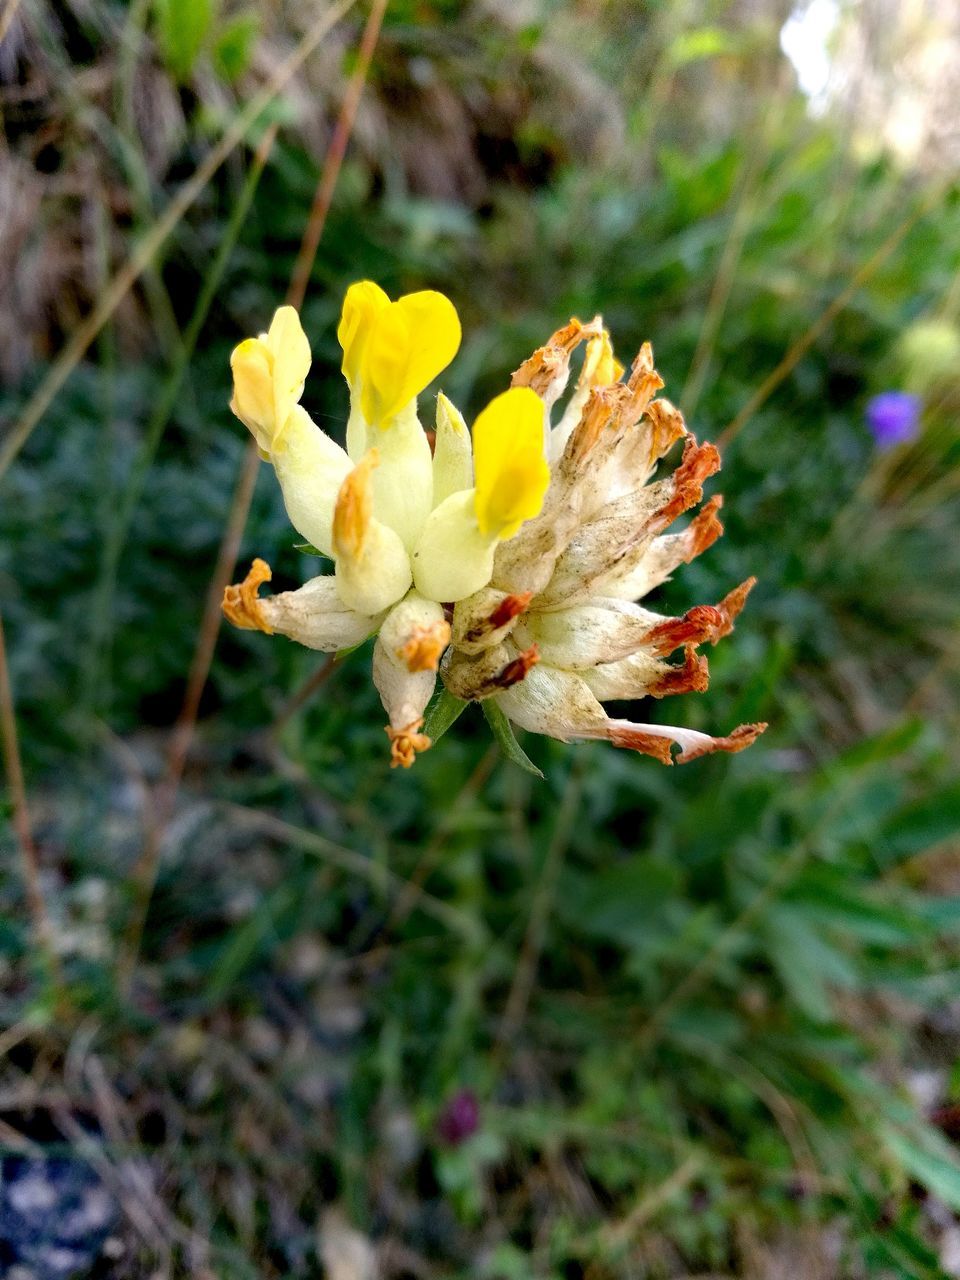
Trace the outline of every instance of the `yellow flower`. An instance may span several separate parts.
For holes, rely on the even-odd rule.
[[[284,306],[277,309],[267,333],[241,342],[230,355],[234,381],[234,393],[230,408],[254,435],[262,453],[269,454],[278,446],[290,414],[300,398],[311,361],[310,347],[294,307]]]
[[[368,423],[383,428],[448,366],[458,351],[462,334],[459,319],[452,303],[441,292],[425,291],[405,295],[393,303],[378,285],[366,280],[351,286],[345,299],[338,335],[343,351],[343,371],[353,393],[358,393],[362,414]]]
[[[475,509],[480,532],[503,540],[515,535],[523,522],[539,514],[550,479],[550,470],[543,451],[543,405],[531,388],[512,388],[494,399],[478,417],[473,427],[473,446],[476,480]]]
[[[678,618],[664,617],[636,603],[720,536],[719,498],[712,498],[680,534],[665,532],[674,520],[701,500],[703,483],[720,465],[714,446],[696,444],[673,405],[655,395],[663,385],[645,343],[625,380],[601,320],[572,320],[516,370],[511,385],[478,415],[471,435],[458,409],[442,393],[438,398],[434,452],[417,416],[416,397],[454,357],[461,331],[452,303],[429,290],[391,301],[379,286],[364,280],[348,289],[338,330],[351,401],[346,452],[320,430],[297,403],[311,359],[296,312],[280,307],[267,334],[240,344],[233,353],[234,407],[275,467],[292,523],[335,562],[334,574],[261,601],[256,594],[271,572],[259,559],[244,584],[227,589],[223,611],[234,624],[282,634],[313,648],[336,650],[376,633],[372,675],[387,714],[392,764],[408,768],[431,741],[419,730],[438,675],[449,693],[465,701],[491,699],[514,724],[561,739],[600,738],[672,763],[671,741],[681,748],[678,760],[747,747],[765,726],[749,724],[717,738],[680,727],[640,724],[607,716],[602,702],[705,690],[709,669],[698,648],[729,633],[753,583],[750,579],[715,606],[699,605]],[[571,355],[582,342],[587,346],[579,378],[556,422],[551,416],[569,381]],[[659,461],[682,438],[684,454],[674,471],[653,480]]]

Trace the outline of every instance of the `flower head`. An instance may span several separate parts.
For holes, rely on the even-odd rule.
[[[267,336],[240,344],[234,353],[234,407],[274,465],[293,524],[335,561],[335,572],[294,591],[260,599],[256,593],[271,573],[259,559],[244,583],[227,589],[223,611],[235,625],[283,634],[313,648],[335,652],[374,634],[373,677],[387,713],[392,764],[407,767],[432,744],[422,731],[424,712],[438,682],[463,701],[492,699],[515,725],[561,739],[599,738],[673,763],[672,743],[680,761],[748,746],[766,726],[745,725],[724,736],[609,717],[602,703],[707,689],[709,665],[699,649],[728,635],[754,582],[751,578],[720,601],[671,618],[649,610],[637,602],[720,536],[719,498],[711,498],[680,532],[667,532],[673,521],[701,502],[704,481],[720,467],[717,451],[688,434],[679,411],[657,393],[663,385],[645,343],[626,377],[599,317],[587,324],[573,319],[520,366],[507,388],[476,417],[472,431],[447,397],[438,396],[434,450],[418,419],[416,397],[452,359],[461,340],[456,311],[444,296],[427,290],[392,302],[378,286],[366,280],[348,289],[338,332],[351,399],[346,451],[327,437],[298,404],[310,352],[294,313],[281,307]],[[553,410],[569,385],[571,356],[582,343],[586,349],[579,377],[555,423]],[[661,460],[682,439],[682,457],[671,473],[656,474]]]
[[[878,394],[868,402],[866,412],[868,425],[879,448],[885,450],[914,440],[919,433],[919,420],[921,401],[917,395],[907,392],[895,390]]]

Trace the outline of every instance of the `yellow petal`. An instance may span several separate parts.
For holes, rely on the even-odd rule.
[[[295,308],[284,306],[276,310],[268,333],[241,342],[230,355],[235,388],[230,408],[253,433],[262,452],[268,454],[276,447],[290,414],[302,395],[303,385],[311,363],[310,347]]]
[[[481,533],[503,539],[513,537],[523,522],[539,514],[550,479],[550,470],[544,455],[543,432],[543,405],[536,393],[528,387],[516,387],[496,397],[478,417],[473,428],[475,476],[475,512]]]
[[[373,321],[377,313],[390,305],[390,297],[373,281],[366,280],[355,283],[349,287],[345,296],[337,336],[343,351],[342,370],[349,383],[355,382],[359,375],[363,350],[370,332]]]
[[[274,446],[283,429],[291,411],[302,395],[304,382],[311,366],[311,353],[309,343],[295,308],[286,305],[276,309],[267,337],[267,344],[273,356],[273,388],[275,417]]]
[[[407,404],[413,399],[451,362],[460,345],[461,327],[455,308],[446,296],[434,291],[424,291],[407,295],[379,310],[372,319],[360,360],[361,402],[364,415],[369,422],[384,426]]]
[[[273,431],[274,413],[273,378],[273,358],[266,344],[259,338],[250,338],[242,342],[233,350],[230,360],[233,375],[234,391],[230,406],[232,411],[252,432],[261,448],[268,448]]]

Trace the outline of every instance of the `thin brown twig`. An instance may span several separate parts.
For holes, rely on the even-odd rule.
[[[307,223],[292,273],[287,298],[289,304],[299,309],[303,302],[348,143],[353,130],[356,114],[379,36],[388,0],[374,0],[359,45],[357,62],[347,87],[339,115],[331,138]]]
[[[175,729],[169,753],[165,814],[171,813],[194,730],[201,696],[208,676],[222,620],[221,605],[224,590],[233,575],[259,469],[259,453],[252,437],[248,444],[207,596],[205,609],[192,662],[184,701]],[[300,308],[313,265],[376,42],[387,0],[377,0],[369,16],[361,41],[360,52],[325,159],[286,299],[289,305]]]
[[[2,617],[0,612],[0,732],[6,776],[13,810],[13,825],[20,851],[24,881],[36,944],[55,987],[61,987],[59,964],[53,942],[53,931],[42,889],[37,848],[32,833],[16,720],[15,708],[10,680]]]
[[[146,845],[133,874],[135,902],[120,970],[121,986],[129,984],[137,958],[159,864],[163,833],[174,811],[176,799],[196,725],[201,698],[208,677],[220,629],[222,596],[233,575],[259,469],[259,454],[254,439],[247,446],[208,590],[181,710],[173,730],[158,807],[159,817],[155,838]],[[311,271],[381,26],[387,0],[376,0],[361,36],[360,51],[326,155],[287,296],[288,304],[300,307]]]
[[[789,348],[780,362],[763,381],[744,406],[717,438],[716,443],[721,449],[729,444],[792,371],[810,348],[863,285],[867,283],[896,249],[909,232],[942,198],[947,188],[944,183],[934,185],[914,211],[905,218],[883,242],[875,252],[853,275],[848,284],[826,308],[801,337]]]
[[[388,0],[375,0],[361,38],[357,63],[345,94],[340,114],[336,123],[300,247],[293,269],[286,301],[299,310],[302,305],[348,143],[352,132],[359,103],[379,36]],[[332,674],[334,658],[329,660],[309,677],[291,697],[269,731],[274,735],[304,705]]]
[[[113,279],[87,318],[78,326],[24,409],[17,423],[7,434],[0,446],[0,479],[4,475],[66,381],[102,328],[106,324],[129,290],[152,261],[156,253],[229,155],[244,138],[260,116],[337,22],[356,4],[358,0],[339,0],[322,14],[297,47],[279,67],[265,86],[235,118],[195,172],[170,202],[164,212],[143,238],[134,254]]]

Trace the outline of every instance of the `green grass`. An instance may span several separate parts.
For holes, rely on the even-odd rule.
[[[934,315],[949,324],[960,264],[960,197],[951,189],[914,227],[724,451],[725,538],[660,593],[671,610],[715,600],[752,572],[761,579],[734,634],[712,654],[710,693],[643,712],[717,732],[759,718],[772,727],[750,752],[672,770],[608,747],[522,739],[543,782],[504,759],[475,707],[409,772],[391,772],[366,649],[339,663],[317,696],[273,734],[269,726],[321,660],[281,639],[227,629],[222,635],[129,988],[117,979],[150,812],[144,793],[159,779],[245,440],[226,408],[230,346],[262,325],[284,293],[317,173],[294,128],[281,138],[232,247],[230,221],[250,166],[227,170],[184,226],[138,304],[151,319],[137,350],[120,322],[72,377],[5,480],[0,506],[0,587],[33,820],[67,988],[59,1004],[33,948],[11,832],[1,870],[6,1151],[20,1132],[62,1150],[79,1120],[115,1171],[135,1154],[151,1172],[146,1214],[124,1216],[122,1274],[318,1276],[317,1222],[332,1203],[380,1248],[384,1275],[544,1278],[763,1274],[763,1249],[784,1250],[798,1275],[940,1277],[938,1203],[960,1211],[960,1163],[945,1116],[960,1099],[957,717],[958,479],[957,388],[949,376],[928,387],[923,438],[893,457],[877,457],[862,419],[866,397],[904,378],[901,338]],[[358,156],[346,167],[303,314],[316,356],[307,407],[336,433],[346,418],[334,330],[345,284],[368,274],[393,292],[426,284],[447,291],[464,316],[465,344],[444,389],[472,410],[568,315],[602,310],[621,353],[650,337],[673,399],[691,398],[696,435],[716,439],[769,372],[925,193],[888,164],[856,164],[828,121],[811,125],[789,93],[767,87],[722,136],[696,125],[697,77],[671,70],[664,111],[620,77],[664,29],[649,15],[627,49],[596,25],[594,48],[563,45],[567,59],[593,59],[625,114],[625,139],[607,160],[577,154],[545,92],[513,129],[510,154],[472,138],[491,170],[481,194],[463,202],[412,194],[383,157]],[[444,83],[465,101],[500,76],[536,85],[538,36],[471,27],[456,39],[446,6],[390,13],[372,89],[387,102],[421,40]],[[241,554],[270,560],[277,590],[319,572],[319,561],[298,551],[271,475],[262,469]],[[153,338],[163,295],[185,340],[197,299],[223,269],[191,362],[164,422],[182,357]],[[480,1099],[479,1132],[455,1147],[436,1128],[445,1101],[464,1088]],[[179,50],[187,168],[206,147],[203,81],[192,87]],[[44,370],[39,365],[0,404],[11,421]],[[936,1072],[936,1101],[921,1107],[908,1088],[919,1070]],[[127,506],[130,523],[114,574],[110,558]],[[751,134],[767,103],[777,121]]]

